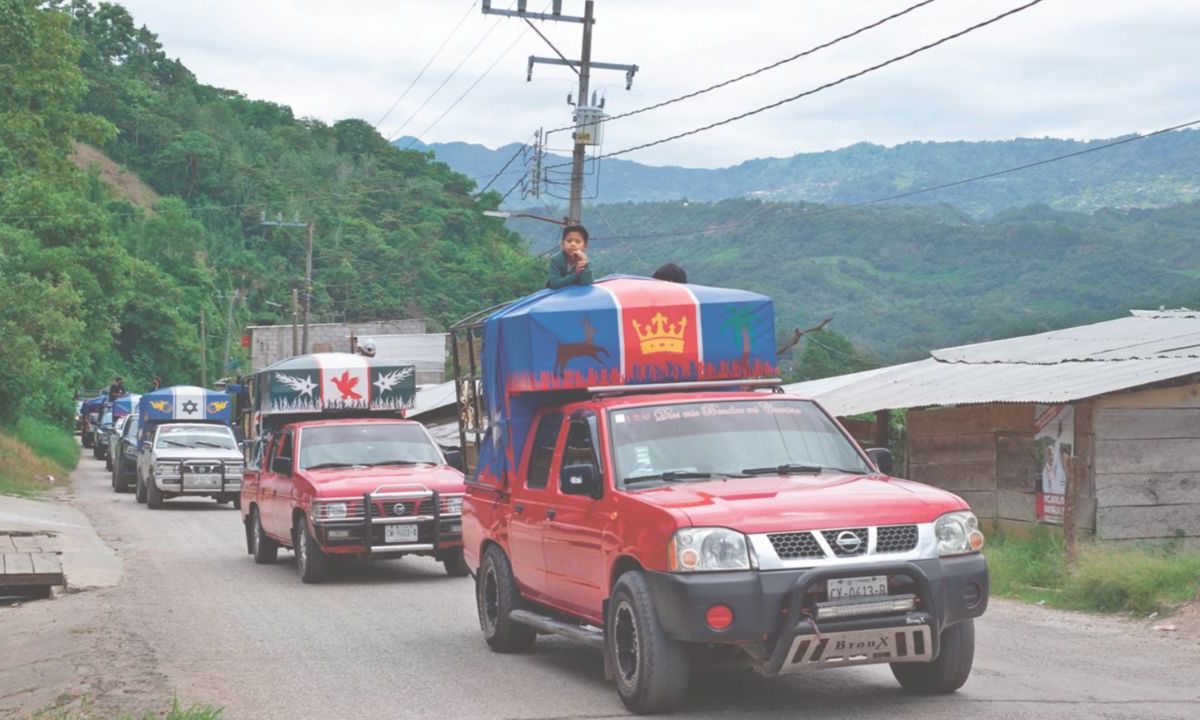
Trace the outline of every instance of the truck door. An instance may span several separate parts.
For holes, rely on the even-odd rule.
[[[264,527],[268,534],[291,544],[291,513],[290,500],[295,458],[293,452],[294,442],[292,430],[284,430],[273,444],[273,450],[270,467],[265,469],[260,478],[261,505]]]
[[[594,412],[586,410],[572,414],[567,430],[565,446],[550,478],[554,491],[546,512],[548,520],[543,537],[548,589],[554,604],[602,622],[602,602],[607,593],[603,586],[606,573],[602,541],[604,528],[610,523],[609,514],[613,501],[608,483],[603,483],[604,495],[598,499],[586,496],[563,494],[560,482],[561,468],[574,465],[591,465],[596,478],[605,478],[599,452],[597,418]]]
[[[553,492],[551,481],[551,468],[555,463],[564,416],[562,412],[550,412],[541,416],[537,424],[528,457],[518,481],[518,487],[513,487],[509,532],[510,560],[514,574],[523,593],[532,597],[543,597],[547,592],[543,543],[543,533],[547,519],[548,504]]]

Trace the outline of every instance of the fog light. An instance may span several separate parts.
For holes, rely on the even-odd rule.
[[[453,523],[450,523],[445,526],[445,531],[449,533],[461,533],[462,529],[462,523],[457,522]]]
[[[732,609],[725,605],[721,604],[710,606],[705,616],[707,624],[714,630],[725,630],[731,626],[734,618]]]
[[[350,530],[329,530],[327,534],[329,539],[348,539],[350,536]]]
[[[962,597],[964,605],[967,609],[973,609],[978,606],[982,599],[983,592],[981,586],[977,583],[973,581],[966,584],[963,588],[962,593]]]

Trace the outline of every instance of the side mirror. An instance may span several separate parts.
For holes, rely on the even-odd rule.
[[[894,471],[894,464],[892,455],[889,449],[876,447],[877,448],[869,448],[865,451],[881,473],[891,476]]]
[[[465,473],[465,465],[461,451],[457,450],[445,450],[443,454],[448,465],[460,471]]]
[[[560,488],[564,495],[587,496],[598,500],[602,495],[602,489],[596,466],[588,464],[563,466],[560,475]]]
[[[290,458],[276,457],[272,462],[271,468],[274,473],[281,475],[290,476],[292,473],[292,461]]]

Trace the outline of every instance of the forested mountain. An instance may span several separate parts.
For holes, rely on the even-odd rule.
[[[594,237],[589,249],[597,273],[649,274],[667,260],[684,266],[692,282],[749,288],[775,297],[779,331],[812,327],[827,316],[835,318],[829,327],[848,336],[859,350],[844,356],[888,363],[917,359],[933,348],[1006,337],[1117,317],[1132,309],[1200,305],[1200,201],[1159,209],[1101,210],[1094,213],[1063,212],[1042,206],[1014,209],[982,221],[948,205],[916,207],[878,206],[843,210],[824,206],[739,199],[710,203],[623,203],[584,208],[584,220]],[[553,224],[516,219],[509,225],[528,237],[535,252],[557,243]]]
[[[649,166],[619,158],[602,160],[597,203],[691,200],[708,201],[744,197],[781,201],[850,204],[886,197],[1098,147],[1113,140],[1078,141],[1048,138],[1021,140],[970,142],[910,142],[890,148],[863,142],[842,149],[777,158],[753,159],[728,168],[712,169]],[[1137,141],[1074,158],[978,182],[905,198],[898,202],[920,205],[949,203],[976,217],[986,217],[1009,208],[1041,203],[1055,209],[1085,211],[1108,207],[1155,207],[1200,199],[1200,166],[1193,161],[1200,153],[1200,130],[1183,130]],[[416,144],[411,147],[432,150],[438,159],[483,184],[493,177],[521,146],[517,142],[494,150],[467,143]],[[524,166],[519,157],[495,186],[503,193],[519,178]],[[569,157],[552,156],[548,164],[571,162]],[[413,138],[401,138],[396,144],[407,147]],[[518,206],[521,198],[515,193],[508,204]]]
[[[103,384],[120,372],[135,391],[159,374],[167,384],[200,382],[198,318],[207,317],[208,378],[218,377],[225,342],[249,322],[290,321],[290,292],[302,284],[305,231],[262,228],[260,214],[315,221],[313,321],[425,316],[434,327],[541,285],[543,267],[517,235],[481,218],[482,211],[494,208],[498,195],[472,199],[473,182],[422,152],[397,150],[360,119],[329,124],[294,117],[290,109],[201,83],[119,5],[81,1],[0,0],[0,308],[0,422],[19,412],[67,417],[74,387]],[[75,139],[95,145],[147,182],[161,197],[150,212],[113,193],[97,170],[80,171],[68,159]]]

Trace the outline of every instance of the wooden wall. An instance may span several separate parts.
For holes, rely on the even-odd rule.
[[[1033,522],[1035,510],[1033,494],[1037,471],[1034,443],[1034,407],[1029,404],[991,404],[917,410],[909,410],[907,417],[908,478],[954,492],[966,500],[982,520],[1008,519]]]
[[[1094,469],[1098,536],[1105,539],[1122,540],[1184,538],[1187,545],[1200,546],[1200,385],[1192,385],[1113,395],[1095,400],[1095,448]]]

